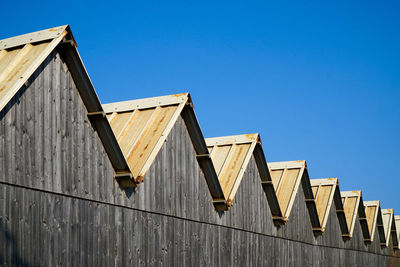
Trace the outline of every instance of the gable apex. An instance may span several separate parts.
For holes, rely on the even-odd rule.
[[[66,64],[71,74],[88,113],[87,116],[92,123],[100,138],[117,176],[131,177],[127,164],[104,113],[100,102],[76,47],[76,43],[69,26],[62,26],[27,34],[2,40],[0,42],[0,111],[4,109],[11,100],[23,86],[29,86],[28,80],[49,56],[55,49],[59,53]]]

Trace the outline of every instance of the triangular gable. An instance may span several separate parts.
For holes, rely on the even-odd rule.
[[[317,232],[321,232],[321,224],[319,220],[314,198],[307,169],[306,161],[301,160],[299,161],[270,162],[268,164],[274,188],[285,220],[287,221],[290,215],[291,210],[295,200],[300,184],[302,184],[306,203],[312,225],[313,230]]]
[[[347,225],[342,203],[340,196],[339,184],[337,178],[325,178],[323,179],[311,179],[310,181],[312,188],[318,213],[319,219],[321,223],[322,231],[324,231],[326,227],[328,221],[328,217],[333,204],[335,205],[336,213],[338,217],[339,222],[342,233],[342,237],[347,238],[349,235],[349,231]]]
[[[382,215],[380,207],[380,202],[378,201],[365,201],[363,202],[365,209],[366,217],[368,225],[369,232],[371,237],[371,242],[375,241],[373,239],[375,235],[375,231],[378,230],[378,234],[380,239],[380,244],[385,244],[386,242],[385,234],[383,224]]]
[[[6,39],[0,41],[0,109],[1,111],[12,98],[47,57],[62,41],[65,36],[72,36],[69,32],[68,25],[58,27],[46,30],[23,35]]]
[[[364,240],[368,242],[371,239],[369,231],[364,207],[362,199],[362,195],[361,191],[342,191],[341,196],[347,223],[348,227],[350,231],[350,238],[353,236],[355,224],[356,224],[357,215],[358,213],[359,221],[361,225],[362,232]]]
[[[218,178],[209,155],[205,141],[194,112],[191,99],[188,93],[179,94],[135,100],[112,103],[103,105],[107,117],[128,164],[130,170],[133,176],[134,182],[130,180],[120,180],[122,186],[130,187],[142,182],[145,175],[149,169],[177,120],[179,116],[183,117],[197,155],[200,166],[205,175],[214,203],[217,209],[222,210],[226,209],[226,205],[223,193],[219,183]]]
[[[78,53],[76,43],[68,25],[66,25],[45,30],[27,34],[11,38],[0,40],[0,110],[3,110],[7,104],[26,83],[31,76],[55,49],[60,53],[67,64],[79,92],[88,112],[87,116],[94,126],[102,142],[117,175],[130,175],[128,167],[120,148],[113,134],[110,126],[106,118],[99,100],[88,75]]]
[[[399,243],[400,241],[400,215],[395,215],[397,216],[394,216],[396,229],[397,235],[397,239]]]
[[[274,220],[279,221],[283,220],[281,211],[275,193],[270,175],[262,148],[261,140],[259,134],[248,134],[244,135],[229,136],[223,137],[207,138],[206,143],[223,191],[228,206],[231,206],[236,193],[238,189],[251,157],[253,154],[255,159],[260,176],[262,185],[270,206],[272,215]]]
[[[398,247],[398,241],[397,237],[396,224],[394,218],[394,213],[393,209],[382,209],[381,212],[382,212],[383,222],[385,232],[386,242],[386,247],[390,246],[389,245],[390,239],[392,240],[393,246],[393,247],[397,249]]]

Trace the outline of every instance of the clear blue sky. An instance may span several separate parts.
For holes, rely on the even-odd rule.
[[[194,4],[189,1],[163,3],[154,1],[82,3],[77,1],[59,2],[55,1],[27,2],[6,1],[2,5],[2,25],[0,29],[0,39],[64,24],[70,24],[78,44],[78,48],[100,98],[103,103],[184,92],[191,92],[203,134],[208,137],[260,132],[268,161],[307,159],[311,178],[338,177],[342,191],[362,189],[364,200],[381,200],[382,208],[395,208],[395,213],[400,214],[400,62],[400,5],[398,1],[336,1],[332,4],[323,4],[319,1],[275,1],[271,3],[247,1],[200,1]]]

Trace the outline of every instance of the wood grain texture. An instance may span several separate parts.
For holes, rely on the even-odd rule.
[[[255,159],[251,158],[230,210],[225,212],[218,212],[213,208],[212,199],[203,174],[196,159],[196,155],[183,119],[179,117],[147,173],[145,181],[136,189],[121,190],[114,180],[114,171],[100,140],[87,117],[87,112],[69,72],[58,53],[54,51],[31,78],[28,87],[23,87],[0,114],[0,264],[6,266],[130,266],[145,265],[190,266],[194,265],[207,266],[355,266],[383,266],[399,264],[399,253],[390,248],[382,248],[374,242],[370,247],[364,244],[360,225],[356,223],[353,239],[345,242],[341,240],[339,226],[332,205],[326,231],[322,237],[314,237],[301,183],[297,192],[288,223],[280,226],[274,224],[261,183]]]
[[[293,191],[299,174],[300,169],[289,169],[285,171],[280,183],[279,187],[277,191],[277,196],[282,210],[285,215],[289,212],[287,211],[290,199],[294,196],[292,195],[298,193]]]

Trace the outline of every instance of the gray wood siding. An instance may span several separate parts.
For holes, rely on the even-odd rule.
[[[339,265],[385,266],[389,263],[400,265],[398,258],[361,251],[367,249],[359,239],[343,245],[337,243],[337,229],[325,232],[334,234],[324,237],[324,242],[314,239],[301,185],[288,223],[278,228],[272,222],[269,206],[261,186],[255,160],[251,159],[230,211],[219,213],[213,208],[210,195],[183,120],[179,118],[141,185],[134,190],[121,190],[113,178],[114,171],[98,137],[87,118],[87,113],[70,74],[60,55],[54,51],[31,78],[28,86],[24,87],[0,114],[0,264],[8,266],[20,265],[25,266],[98,266],[163,265],[242,266],[332,266]],[[373,252],[383,254],[392,253],[391,248],[381,250],[378,245]],[[333,221],[338,218],[330,214]],[[357,238],[362,235],[359,228]]]
[[[316,246],[260,234],[229,227],[143,211],[127,207],[98,202],[80,198],[11,185],[2,185],[0,192],[0,211],[2,215],[0,219],[0,258],[5,266],[21,265],[26,266],[96,266],[101,265],[112,266],[165,265],[169,266],[190,265],[210,266],[338,266],[340,262],[345,266],[388,266],[389,261],[393,264],[400,264],[397,258],[358,251]]]
[[[331,207],[329,211],[328,219],[324,233],[316,236],[316,243],[321,245],[333,247],[338,247],[342,248],[344,247],[344,243],[342,237],[342,233],[337,215],[336,214],[336,208],[335,203],[332,203]]]
[[[281,237],[308,243],[313,245],[314,239],[310,217],[306,204],[305,199],[302,183],[300,183],[298,191],[296,194],[295,200],[287,222],[283,227],[280,227],[276,234],[276,235]],[[305,179],[304,175],[302,179]]]
[[[84,106],[70,74],[58,53],[53,52],[38,69],[30,79],[30,85],[24,88],[11,100],[6,109],[0,112],[0,179],[4,182],[26,186],[98,200],[113,202],[115,193],[117,189],[113,180],[113,170],[98,137],[87,118],[87,112]]]

